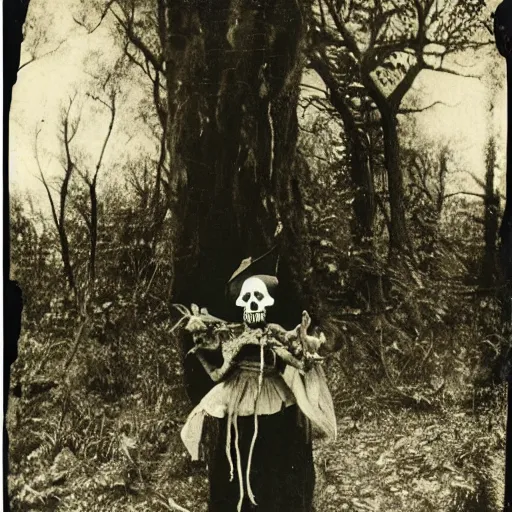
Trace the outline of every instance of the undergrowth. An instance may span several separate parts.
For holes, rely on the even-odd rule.
[[[184,391],[180,351],[169,321],[162,321],[137,332],[121,331],[118,337],[91,337],[83,343],[68,366],[71,340],[57,339],[46,331],[24,332],[20,340],[19,357],[13,368],[8,425],[10,436],[9,471],[9,493],[12,511],[81,510],[175,510],[177,505],[196,511],[205,510],[207,495],[206,468],[202,462],[192,464],[181,443],[179,432],[191,407]],[[502,386],[493,384],[491,372],[486,366],[498,352],[495,344],[489,356],[491,337],[484,337],[464,324],[415,339],[404,365],[399,343],[383,339],[380,333],[348,325],[344,343],[338,351],[326,355],[325,367],[336,406],[341,441],[334,445],[317,444],[318,497],[328,499],[332,490],[322,479],[322,459],[341,456],[355,465],[344,465],[344,479],[361,470],[352,441],[361,436],[379,436],[376,451],[397,443],[397,438],[414,426],[420,444],[428,426],[436,436],[437,468],[450,463],[465,477],[451,485],[443,475],[451,470],[439,470],[435,478],[444,494],[429,506],[410,490],[406,491],[426,510],[466,511],[481,510],[483,500],[492,500],[492,466],[503,445],[501,420],[505,395]],[[394,504],[385,510],[405,510],[404,506],[386,497],[391,491],[377,487],[372,499]],[[340,491],[333,503],[350,503],[360,495],[356,485],[347,497]],[[433,462],[424,454],[411,462],[421,474]],[[403,474],[400,481],[407,487],[417,480],[428,488],[438,485]],[[375,481],[382,466],[374,465],[364,470]],[[403,460],[396,458],[386,466],[400,473]]]

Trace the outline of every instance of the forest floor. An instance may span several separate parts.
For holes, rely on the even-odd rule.
[[[389,410],[363,410],[359,407],[351,413],[348,407],[345,414],[338,412],[339,437],[334,443],[316,439],[314,451],[317,477],[315,506],[317,512],[342,511],[383,511],[454,512],[499,511],[503,493],[504,449],[504,410],[498,407],[481,414],[454,407],[435,412],[421,413],[403,409]],[[191,463],[179,439],[181,420],[172,427],[165,450],[153,460],[132,460],[133,464],[116,464],[115,460],[101,464],[93,460],[79,460],[67,447],[58,453],[49,467],[42,463],[31,484],[15,482],[17,497],[13,511],[21,510],[105,511],[175,511],[206,512],[207,492],[206,470],[202,463]],[[127,439],[120,455],[129,458],[131,445]],[[29,458],[38,458],[36,448]]]
[[[504,425],[487,414],[478,416],[469,411],[453,409],[438,413],[415,413],[404,411],[375,415],[360,422],[348,416],[339,419],[339,437],[336,443],[318,443],[315,453],[317,475],[316,506],[318,512],[339,511],[437,511],[492,512],[501,510],[503,494],[504,450]]]

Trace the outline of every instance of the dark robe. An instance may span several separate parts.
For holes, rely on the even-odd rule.
[[[254,416],[237,417],[239,439],[238,444],[240,452],[244,485],[244,498],[242,512],[313,512],[312,504],[315,481],[310,424],[297,405],[291,405],[272,415],[259,415],[257,436],[251,463],[250,480],[257,507],[248,499],[245,478],[249,451],[254,432]],[[231,457],[235,467],[232,481],[230,481],[230,467],[226,452],[227,418],[220,419],[208,417],[203,428],[203,444],[208,467],[210,494],[208,512],[236,512],[240,496],[238,473],[236,468],[235,431],[231,431]],[[213,381],[209,387],[204,377],[205,373],[195,357],[188,365],[189,384],[191,372],[202,377],[189,386],[189,393],[194,395],[197,401],[213,387]],[[257,355],[252,347],[246,347],[241,355],[243,360],[253,360]],[[197,384],[201,382],[204,387],[199,391]]]
[[[242,512],[311,512],[315,479],[312,451],[311,437],[308,433],[307,423],[296,405],[292,405],[273,415],[258,416],[258,433],[255,445],[251,467],[251,484],[257,507],[249,501],[246,490],[242,507]],[[225,448],[227,419],[209,418],[207,430],[214,430],[216,434],[208,438],[213,445],[208,458],[208,466],[210,490],[209,512],[235,512],[240,498],[238,475],[235,467],[233,479],[230,483],[230,470]],[[254,417],[238,417],[239,443],[242,466],[242,474],[245,481],[247,459],[254,431]],[[234,432],[232,432],[232,460],[237,461],[234,446]]]

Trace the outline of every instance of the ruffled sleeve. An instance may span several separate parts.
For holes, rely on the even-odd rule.
[[[337,430],[335,414],[333,402],[331,394],[328,388],[324,371],[320,364],[315,364],[310,370],[303,375],[295,368],[291,366],[287,366],[283,374],[283,379],[293,394],[298,406],[311,422],[315,426],[328,437],[334,440],[337,435]]]

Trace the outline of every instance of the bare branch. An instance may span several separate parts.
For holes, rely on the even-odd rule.
[[[25,68],[30,64],[37,60],[39,60],[53,54],[59,50],[64,43],[66,41],[60,41],[55,48],[52,49],[44,53],[39,55],[36,53],[32,53],[30,58],[19,66],[18,71],[18,72]]]
[[[350,32],[342,18],[340,13],[338,13],[332,1],[333,0],[325,0],[325,3],[328,9],[330,15],[338,31],[339,31],[347,45],[348,48],[359,60],[362,56],[361,51],[353,34]]]
[[[481,199],[485,199],[485,195],[483,194],[473,192],[463,191],[459,191],[457,192],[452,193],[448,194],[445,194],[444,197],[445,199],[459,195],[463,195],[477,197]]]
[[[450,74],[465,78],[470,78],[474,79],[481,80],[482,76],[483,75],[478,75],[468,74],[462,73],[456,70],[440,66],[441,67],[437,67],[424,63],[423,65],[423,69],[438,72]]]
[[[60,197],[60,211],[58,212],[48,184],[41,166],[38,151],[38,138],[41,131],[39,127],[36,132],[35,143],[35,156],[40,176],[40,179],[44,186],[50,203],[53,221],[59,236],[60,250],[65,274],[69,287],[76,294],[76,286],[73,268],[71,264],[69,245],[65,224],[65,207],[68,190],[68,186],[72,171],[72,167],[67,170],[59,191]]]
[[[124,53],[130,62],[142,70],[142,72],[146,75],[152,80],[154,80],[153,79],[147,67],[140,61],[136,58],[134,54],[129,51],[130,42],[131,41],[127,40],[123,48]],[[146,62],[148,62],[147,59]]]
[[[99,98],[95,96],[91,95],[91,97],[97,101],[99,101],[109,109],[111,113],[110,119],[107,132],[101,150],[95,169],[94,178],[93,176],[92,184],[96,184],[98,174],[101,167],[105,151],[111,136],[115,119],[116,113],[116,95],[113,91],[111,95],[111,100],[110,104],[108,104]]]
[[[99,28],[106,17],[109,11],[116,0],[109,0],[104,8],[101,12],[99,20],[95,26],[91,27],[87,26],[86,20],[84,15],[81,20],[73,16],[73,20],[74,20],[76,24],[84,28],[90,35],[94,32]]]
[[[301,87],[313,90],[317,92],[319,92],[327,96],[327,91],[318,87],[303,83],[300,83]]]
[[[56,229],[59,229],[59,222],[54,200],[44,174],[42,168],[39,157],[38,144],[38,140],[41,130],[40,128],[37,128],[35,138],[35,158],[36,162],[39,172],[40,180],[44,186],[48,197],[51,209],[53,219]]]
[[[62,133],[63,137],[62,141],[64,146],[65,152],[64,178],[60,190],[60,216],[59,223],[62,229],[65,222],[65,209],[69,185],[74,167],[74,163],[72,159],[70,145],[77,132],[80,117],[70,124],[70,113],[76,97],[76,93],[70,100],[67,108],[62,119],[63,127]]]
[[[486,188],[486,186],[485,182],[472,172],[471,171],[467,171],[467,172],[480,187],[484,189]]]
[[[113,11],[112,12],[119,24],[123,29],[128,39],[144,56],[151,63],[155,70],[163,72],[163,68],[162,57],[159,55],[155,55],[134,30],[133,23],[133,11],[129,18],[127,15],[126,19],[122,19],[118,14]]]
[[[405,114],[418,113],[423,112],[434,107],[435,106],[440,105],[452,108],[456,107],[460,105],[460,102],[455,104],[448,104],[442,101],[436,101],[424,107],[416,108],[403,108],[399,109],[397,113],[400,114]]]

